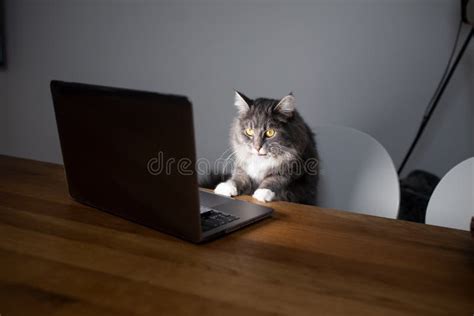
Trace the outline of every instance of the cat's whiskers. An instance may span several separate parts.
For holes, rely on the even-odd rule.
[[[233,150],[231,149],[233,148],[229,147],[219,156],[218,160],[222,159],[230,150]]]
[[[232,162],[232,160],[236,155],[237,153],[238,152],[234,151],[230,153],[224,161],[225,161],[225,163],[223,167],[223,171],[225,172],[225,170],[226,170],[229,163],[230,162]]]
[[[228,154],[228,155],[224,160],[226,161],[230,159],[234,156],[235,156],[236,152],[237,151],[232,151],[232,152]]]

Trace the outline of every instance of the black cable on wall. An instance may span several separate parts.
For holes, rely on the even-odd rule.
[[[456,39],[453,49],[444,73],[432,98],[425,111],[422,121],[414,139],[411,144],[398,170],[398,174],[401,174],[405,166],[418,142],[435,110],[438,105],[441,98],[465,51],[468,46],[471,39],[474,34],[474,27],[472,27],[463,44],[456,58],[452,67],[450,67],[454,54],[456,50],[462,26],[462,22],[461,20]]]

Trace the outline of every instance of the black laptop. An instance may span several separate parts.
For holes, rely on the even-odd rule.
[[[273,212],[270,208],[214,194],[199,189],[194,168],[196,159],[192,109],[192,105],[186,97],[68,82],[52,81],[51,87],[58,129],[70,195],[79,202],[192,242],[200,242],[220,236],[270,216]]]

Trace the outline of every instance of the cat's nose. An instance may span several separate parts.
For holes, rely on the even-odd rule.
[[[264,155],[263,151],[264,151],[261,145],[254,145],[253,150],[254,153],[260,155]]]
[[[263,148],[262,147],[257,150],[258,154],[258,155],[263,156],[267,154],[267,151]]]

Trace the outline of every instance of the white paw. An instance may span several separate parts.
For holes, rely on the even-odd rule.
[[[254,192],[253,197],[254,198],[262,202],[268,202],[273,200],[275,196],[275,193],[272,191],[268,189],[258,189]]]
[[[233,182],[229,180],[230,181],[220,183],[215,189],[214,192],[217,194],[227,196],[236,196],[238,192],[237,193],[237,189]]]

